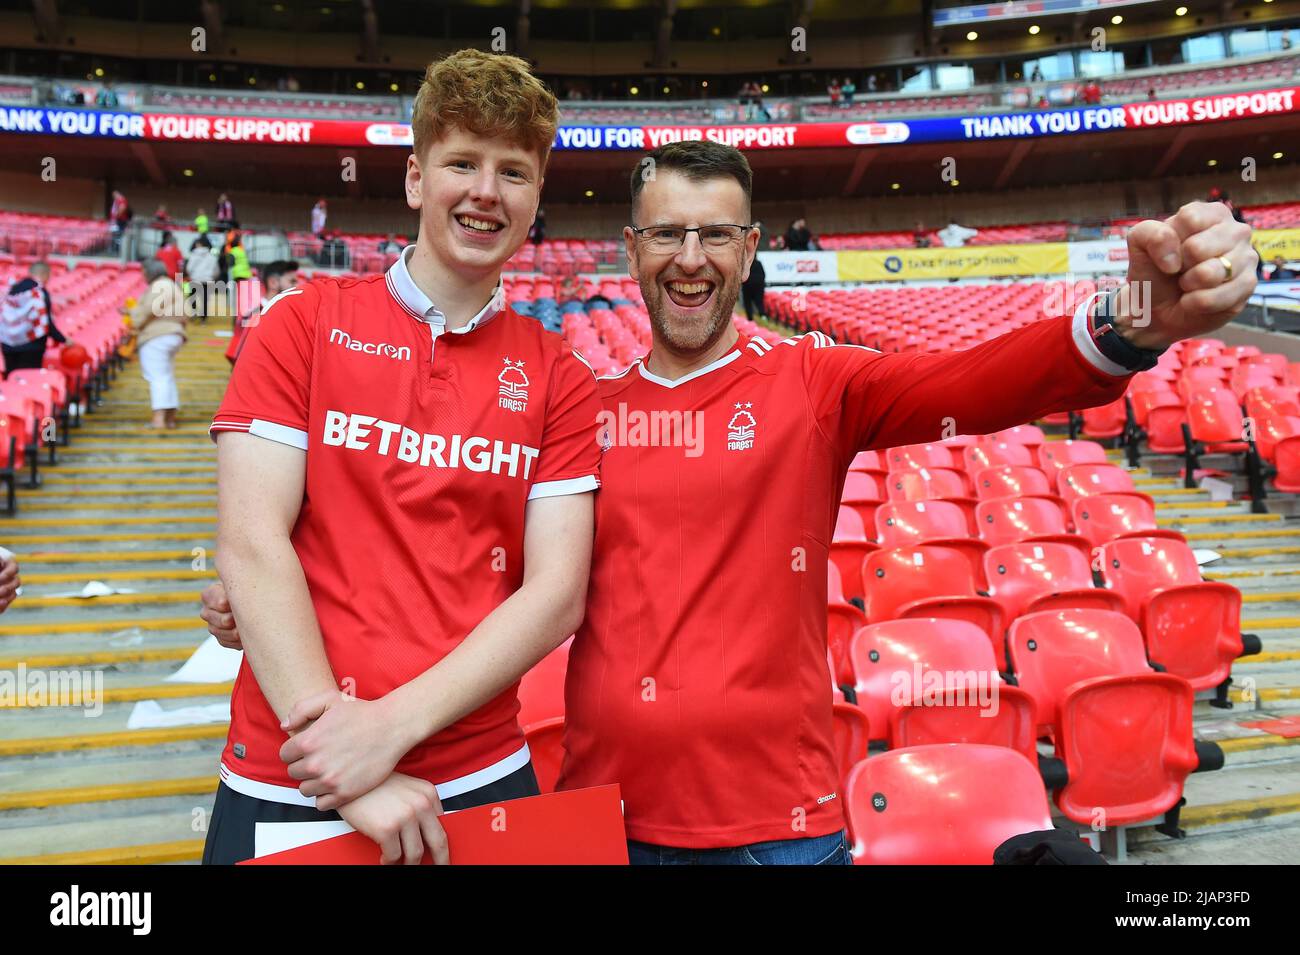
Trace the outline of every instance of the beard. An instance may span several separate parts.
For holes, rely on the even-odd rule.
[[[734,309],[739,297],[740,283],[737,272],[724,284],[715,284],[712,306],[704,316],[685,320],[676,311],[676,307],[655,277],[642,280],[639,284],[657,340],[679,355],[689,355],[705,351],[717,342],[731,322]]]

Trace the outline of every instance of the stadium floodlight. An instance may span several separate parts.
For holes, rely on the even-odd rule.
[[[1123,20],[1123,16],[1117,14],[1112,17],[1111,20],[1112,25],[1118,25],[1122,24]]]
[[[1207,166],[1212,167],[1218,166],[1217,159],[1211,159],[1207,161]]]
[[[895,182],[891,184],[891,190],[899,190],[901,187],[901,183]]]
[[[971,31],[966,34],[966,40],[973,42],[978,39],[978,33],[975,31]]]
[[[1185,6],[1179,6],[1175,11],[1175,15],[1181,17],[1186,15],[1189,9]]]
[[[638,95],[639,91],[638,87],[633,86],[629,88],[630,95]]]
[[[183,177],[193,177],[194,173],[193,169],[189,168],[186,168],[182,170]]]
[[[766,93],[770,92],[770,88],[768,84],[764,83],[761,87],[761,91],[766,94]]]
[[[1031,25],[1028,29],[1028,33],[1031,35],[1037,35],[1040,31],[1040,26],[1036,25]]]
[[[1275,160],[1279,160],[1282,159],[1284,154],[1279,151],[1272,154],[1272,158]]]
[[[587,189],[584,194],[588,199],[594,197],[594,191],[590,189]]]

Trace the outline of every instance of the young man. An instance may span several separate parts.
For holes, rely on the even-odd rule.
[[[235,862],[254,855],[256,824],[342,818],[383,846],[383,860],[417,863],[428,845],[438,862],[448,857],[438,813],[538,792],[516,715],[518,677],[573,632],[580,619],[588,574],[599,457],[590,428],[598,409],[592,372],[554,335],[502,306],[500,269],[526,238],[558,120],[555,99],[517,58],[463,51],[430,66],[416,101],[405,185],[408,204],[422,217],[419,238],[384,276],[344,281],[325,279],[281,292],[251,329],[211,430],[218,441],[220,569],[243,632],[246,655],[232,695],[230,731],[204,857],[207,863]],[[381,762],[385,768],[359,787],[331,770],[325,778],[348,789],[348,798],[317,801],[298,781],[315,769],[314,738],[346,743],[346,731],[333,728],[342,710],[400,728],[376,750],[354,754],[351,773]],[[285,718],[307,711],[316,724],[286,747]]]
[[[1070,316],[1048,319],[969,350],[946,354],[882,354],[810,333],[775,346],[739,336],[731,316],[758,242],[749,222],[751,173],[742,153],[708,141],[662,146],[632,172],[632,226],[624,230],[630,273],[638,280],[651,318],[653,350],[622,375],[599,381],[606,422],[633,415],[698,422],[697,439],[687,448],[656,443],[620,444],[613,428],[606,441],[586,616],[571,649],[566,687],[566,758],[561,787],[620,783],[633,863],[847,863],[826,662],[826,571],[829,546],[845,472],[858,450],[935,440],[947,432],[982,434],[1061,410],[1107,403],[1123,392],[1132,369],[1175,340],[1212,331],[1240,311],[1254,286],[1249,234],[1220,207],[1193,203],[1165,222],[1143,222],[1129,233],[1130,279],[1114,302],[1093,297]],[[205,595],[205,618],[228,643],[233,624],[214,585]],[[1128,314],[1134,288],[1144,289],[1145,316]],[[358,724],[351,732],[379,737],[392,729]]]

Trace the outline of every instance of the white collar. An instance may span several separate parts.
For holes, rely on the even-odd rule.
[[[648,355],[644,358],[637,361],[638,370],[644,379],[668,388],[673,388],[725,366],[741,356],[740,348],[738,347],[713,362],[675,380],[664,378],[649,372],[646,366]]]
[[[415,319],[446,330],[446,316],[415,283],[409,272],[407,261],[417,246],[411,245],[406,247],[386,273],[386,283],[390,292],[402,307]],[[450,330],[456,333],[466,333],[493,318],[503,310],[498,304],[504,301],[503,286],[499,282],[488,303],[461,328]]]

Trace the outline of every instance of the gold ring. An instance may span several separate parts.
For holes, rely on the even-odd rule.
[[[1230,259],[1225,255],[1218,256],[1218,261],[1222,264],[1225,270],[1225,276],[1222,282],[1227,282],[1232,278],[1233,272],[1233,266]]]

